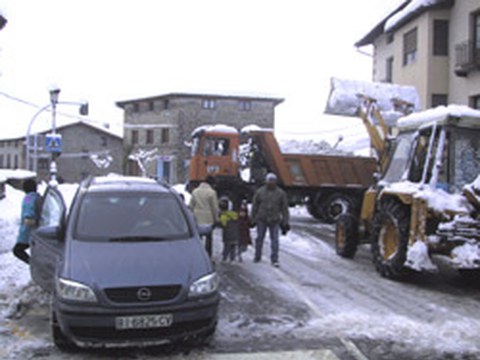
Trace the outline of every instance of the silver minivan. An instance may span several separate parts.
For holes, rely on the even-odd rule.
[[[73,345],[84,347],[111,346],[143,346],[186,341],[203,342],[211,338],[216,328],[219,300],[218,277],[201,243],[197,227],[190,212],[176,193],[151,179],[128,177],[101,177],[87,179],[80,185],[68,212],[61,193],[54,187],[47,188],[44,198],[39,229],[31,237],[31,274],[34,281],[52,294],[51,323],[54,342],[59,348],[67,348]]]

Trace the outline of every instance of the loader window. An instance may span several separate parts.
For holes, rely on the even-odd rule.
[[[458,129],[452,133],[452,148],[453,159],[452,163],[453,171],[453,187],[459,192],[463,187],[465,185],[473,182],[480,173],[480,138],[478,132],[467,129]]]
[[[420,134],[417,139],[413,152],[412,160],[410,166],[408,179],[412,182],[421,182],[422,178],[424,167],[425,162],[427,158],[428,147],[429,143],[429,136],[426,134]]]
[[[203,153],[204,156],[226,156],[229,154],[230,140],[226,138],[207,137],[204,144]]]
[[[391,161],[387,171],[386,172],[383,180],[389,183],[400,181],[406,170],[411,149],[412,137],[413,135],[409,134],[400,136],[398,141]]]

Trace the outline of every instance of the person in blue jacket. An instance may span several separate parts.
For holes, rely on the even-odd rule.
[[[26,179],[23,184],[23,189],[26,194],[22,202],[22,206],[20,224],[19,232],[18,234],[16,243],[13,249],[13,252],[16,257],[28,264],[30,259],[29,255],[26,251],[30,246],[30,237],[32,232],[38,225],[40,217],[41,201],[41,197],[37,192],[37,182],[33,179]]]

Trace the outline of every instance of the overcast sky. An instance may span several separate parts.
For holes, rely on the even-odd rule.
[[[90,102],[91,118],[120,125],[123,113],[115,107],[115,101],[180,91],[219,92],[226,91],[269,94],[285,97],[286,101],[277,108],[277,130],[283,135],[316,134],[321,130],[340,129],[346,125],[321,119],[331,76],[371,80],[371,59],[357,52],[353,44],[402,0],[342,0],[330,1],[308,0],[56,0],[0,0],[0,7],[10,21],[0,34],[0,91],[43,105],[49,102],[48,87],[55,82],[62,90],[61,101],[86,99]],[[35,111],[20,104],[8,104],[3,99],[0,103],[0,120],[3,128],[25,126]],[[76,109],[62,108],[68,113]]]

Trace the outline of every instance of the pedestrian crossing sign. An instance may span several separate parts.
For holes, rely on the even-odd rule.
[[[46,135],[46,143],[45,147],[47,152],[56,153],[60,153],[62,150],[62,138],[61,134],[51,133]]]

